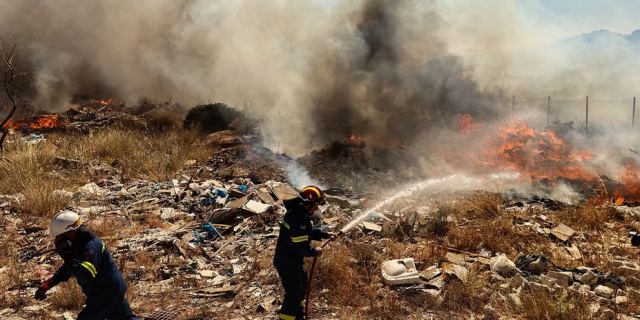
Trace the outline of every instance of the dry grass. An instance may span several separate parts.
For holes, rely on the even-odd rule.
[[[89,135],[78,136],[74,139],[65,139],[60,149],[70,158],[74,158],[86,162],[94,160],[108,163],[121,170],[123,178],[128,179],[146,178],[151,180],[158,179],[167,179],[175,176],[176,172],[184,168],[185,161],[193,159],[201,161],[207,159],[211,154],[213,150],[207,147],[203,140],[203,136],[196,132],[179,130],[150,134],[144,131],[120,129],[108,129]]]
[[[457,211],[451,208],[447,207],[442,207],[437,210],[432,216],[428,217],[424,225],[418,226],[416,234],[429,238],[430,237],[442,237],[446,235],[450,229],[448,220],[447,220],[450,215],[454,216],[459,215]]]
[[[145,115],[148,129],[154,131],[164,131],[177,130],[181,127],[181,123],[184,116],[182,112],[178,112],[178,110],[170,109],[157,109],[150,112]]]
[[[493,193],[483,192],[476,192],[459,203],[456,207],[451,209],[450,212],[457,212],[457,219],[464,221],[450,227],[446,237],[448,244],[459,249],[467,251],[476,252],[483,248],[496,252],[510,253],[514,253],[513,242],[513,238],[518,235],[513,224],[512,217],[503,213],[501,207],[504,201],[501,195]]]
[[[433,264],[442,255],[440,249],[429,246],[422,246],[392,241],[381,243],[380,247],[362,242],[349,242],[347,247],[344,243],[335,244],[319,259],[314,280],[314,291],[311,295],[317,295],[320,290],[325,289],[329,290],[323,297],[327,299],[330,304],[339,305],[340,318],[347,319],[396,319],[404,317],[416,310],[435,307],[435,300],[427,294],[415,291],[403,293],[382,284],[382,278],[380,274],[380,265],[384,260],[411,256],[415,258],[417,263],[423,266]]]
[[[443,296],[442,303],[439,307],[440,310],[444,312],[463,313],[465,312],[482,313],[484,308],[491,300],[491,295],[485,291],[487,291],[487,280],[482,273],[471,271],[468,277],[469,280],[465,283],[456,280],[448,284],[443,290],[442,294]]]
[[[7,144],[0,160],[0,194],[22,193],[26,200],[16,208],[29,215],[44,217],[50,217],[61,209],[68,203],[68,199],[54,195],[53,190],[64,189],[71,191],[92,179],[88,166],[77,168],[59,168],[54,161],[56,156],[79,160],[85,163],[105,162],[121,170],[123,179],[166,179],[175,177],[176,173],[185,168],[185,160],[205,161],[214,150],[204,143],[204,136],[196,132],[177,130],[150,133],[145,131],[110,128],[88,135],[50,134],[48,142],[34,145],[20,140]]]
[[[0,298],[0,305],[8,307],[18,308],[30,303],[30,298],[24,287],[26,285],[25,281],[25,274],[23,271],[23,265],[18,260],[18,250],[14,247],[10,247],[3,251],[0,257],[0,266],[7,268],[0,272],[0,288],[3,288]],[[17,294],[10,294],[6,288],[22,288],[17,290]]]
[[[589,308],[589,304],[584,297],[577,295],[572,296],[552,295],[543,291],[537,291],[521,295],[521,300],[522,304],[515,311],[521,314],[524,319],[539,320],[574,320],[587,319],[591,318]]]
[[[137,268],[144,267],[144,272],[141,276],[145,277],[149,277],[155,280],[161,279],[161,270],[163,266],[160,262],[159,264],[158,261],[161,257],[159,256],[160,254],[143,250],[133,253],[132,258],[133,261],[128,265],[133,266]]]
[[[329,289],[326,297],[330,303],[341,306],[341,318],[352,319],[358,318],[379,319],[396,319],[406,313],[398,302],[400,298],[398,293],[377,285],[380,281],[378,273],[379,267],[382,257],[369,245],[356,243],[351,245],[349,249],[344,244],[336,244],[322,256],[318,263],[314,281],[314,291],[312,295],[317,294],[322,289]]]
[[[71,309],[72,310],[80,309],[83,305],[85,300],[85,297],[80,287],[77,283],[75,279],[71,278],[68,282],[61,283],[57,286],[57,290],[52,294],[50,294],[47,300],[54,307],[58,309],[65,310]]]
[[[490,220],[502,215],[502,211],[501,206],[505,203],[505,199],[501,194],[485,192],[476,192],[460,202],[458,210],[463,213],[463,216],[473,219]]]
[[[66,205],[68,200],[54,195],[53,191],[71,182],[58,174],[54,170],[55,147],[51,145],[32,145],[21,142],[16,142],[7,145],[4,155],[0,160],[0,193],[9,194],[22,193],[26,198],[17,208],[23,212],[37,216],[50,216]]]
[[[478,252],[482,249],[487,249],[493,252],[500,252],[510,254],[515,254],[518,250],[517,245],[522,244],[516,240],[522,238],[522,234],[518,233],[510,216],[502,216],[492,220],[476,220],[464,226],[453,226],[446,236],[446,240],[449,245],[458,249],[473,252]]]
[[[556,215],[559,220],[577,230],[590,231],[599,231],[603,229],[605,225],[605,222],[616,220],[624,219],[611,205],[600,205],[590,201],[588,201],[576,208],[569,207]]]
[[[322,287],[330,290],[328,297],[330,301],[338,303],[346,307],[349,306],[355,307],[368,305],[370,297],[374,296],[375,292],[371,285],[371,276],[372,271],[367,269],[371,262],[356,260],[348,248],[342,244],[334,244],[318,261],[314,280],[319,291]],[[366,258],[366,260],[375,259],[377,258],[372,256]]]

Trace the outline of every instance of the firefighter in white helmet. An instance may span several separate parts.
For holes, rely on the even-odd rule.
[[[126,289],[126,285],[109,252],[104,244],[93,232],[83,225],[83,221],[78,214],[72,211],[63,211],[56,215],[50,223],[50,234],[54,241],[56,251],[65,262],[50,279],[42,283],[35,295],[36,299],[42,300],[46,298],[46,292],[51,288],[61,282],[67,281],[71,276],[75,277],[87,299],[85,308],[80,312],[77,319],[81,320],[98,319],[111,319],[126,320],[137,319],[124,296]]]

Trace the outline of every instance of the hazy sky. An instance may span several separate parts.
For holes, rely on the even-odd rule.
[[[481,0],[436,0],[435,4],[442,17],[447,23],[450,38],[456,38],[465,37],[467,41],[474,42],[474,37],[482,38],[482,43],[470,43],[469,47],[475,49],[482,48],[483,45],[494,46],[499,41],[502,48],[515,49],[541,46],[550,44],[558,40],[584,33],[602,29],[606,29],[625,34],[640,28],[640,21],[637,16],[640,11],[640,0]],[[458,43],[454,46],[464,47],[465,43]]]
[[[634,30],[640,28],[640,21],[638,17],[640,10],[640,1],[634,0],[519,0],[515,2],[517,7],[524,14],[529,15],[544,28],[548,28],[556,32],[567,36],[602,29],[607,29],[622,33],[629,33]]]
[[[550,44],[558,40],[580,34],[602,29],[606,29],[625,34],[640,28],[640,0],[481,0],[435,0],[434,2],[446,21],[452,22],[455,28],[463,27],[466,31],[474,32],[475,24],[482,28],[481,24],[490,24],[493,28],[497,23],[507,33],[514,29],[525,32],[527,36],[525,41],[516,41],[512,46],[517,48]],[[341,0],[313,0],[330,8],[341,3]],[[521,32],[518,37],[522,36]]]

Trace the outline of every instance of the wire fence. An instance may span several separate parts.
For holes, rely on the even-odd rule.
[[[525,115],[536,124],[541,127],[548,127],[558,123],[566,123],[573,122],[574,126],[588,133],[594,129],[612,126],[631,129],[639,127],[636,106],[636,96],[624,99],[604,99],[596,97],[586,97],[578,99],[555,98],[551,96],[543,97],[524,97],[512,96],[504,103],[507,112],[516,115]]]

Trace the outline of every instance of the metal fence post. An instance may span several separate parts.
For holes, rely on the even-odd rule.
[[[550,112],[551,98],[552,97],[548,96],[547,111],[547,127],[551,126],[550,125]]]
[[[635,128],[635,124],[636,104],[636,97],[633,97],[633,101],[632,116],[632,128]]]
[[[586,114],[585,129],[586,129],[585,131],[587,135],[589,131],[589,98],[590,97],[586,96],[586,105],[585,116]]]

